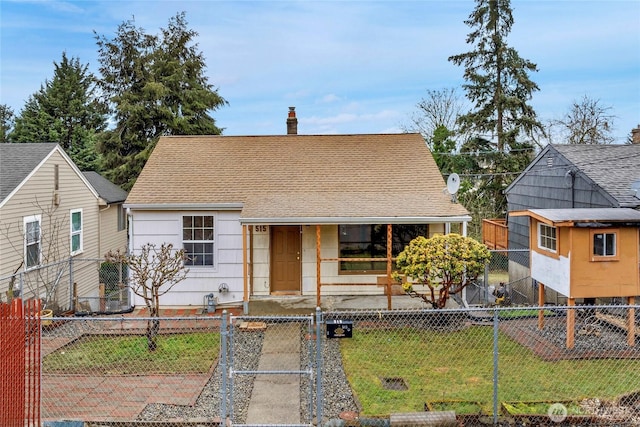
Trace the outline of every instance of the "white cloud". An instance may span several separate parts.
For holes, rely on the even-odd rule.
[[[340,101],[341,99],[340,97],[334,94],[328,94],[323,96],[319,99],[319,103],[332,103]]]

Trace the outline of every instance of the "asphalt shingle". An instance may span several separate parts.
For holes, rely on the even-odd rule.
[[[450,196],[443,191],[447,186],[420,134],[369,134],[365,135],[293,135],[271,136],[174,136],[161,138],[127,198],[127,205],[180,206],[198,204],[240,203],[244,207],[241,215],[245,218],[293,218],[440,217],[469,215],[460,204],[451,202]]]

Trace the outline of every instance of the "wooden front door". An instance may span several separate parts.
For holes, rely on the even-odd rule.
[[[280,294],[300,294],[301,288],[301,230],[299,226],[270,226],[271,252],[271,293]]]

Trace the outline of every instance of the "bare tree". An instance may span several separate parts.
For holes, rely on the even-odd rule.
[[[423,136],[430,145],[435,132],[439,127],[443,127],[453,134],[456,134],[456,122],[463,109],[463,104],[455,88],[446,88],[438,90],[427,90],[427,95],[416,104],[417,111],[413,113],[410,119],[411,123],[403,126],[403,130],[410,132],[417,132],[423,135]]]
[[[123,263],[128,265],[130,275],[129,286],[133,292],[144,300],[152,319],[147,322],[146,336],[149,351],[155,351],[157,347],[157,336],[160,326],[159,313],[160,297],[170,291],[173,286],[186,279],[188,271],[184,263],[187,259],[184,250],[174,250],[172,244],[164,244],[158,249],[155,244],[145,244],[137,254],[126,254],[119,251],[110,251],[105,256],[105,261],[113,263]]]
[[[36,198],[33,204],[40,218],[33,230],[25,230],[22,223],[15,224],[7,223],[0,232],[2,236],[9,244],[14,252],[19,255],[18,265],[10,282],[7,298],[16,296],[20,291],[23,298],[29,296],[41,299],[43,308],[52,309],[55,313],[59,308],[56,293],[68,267],[69,243],[66,232],[69,228],[68,215],[58,212],[58,206],[53,200],[46,205]],[[26,265],[29,269],[25,271],[23,285],[27,289],[16,289],[16,276],[21,267]],[[28,238],[37,243],[36,253],[28,254],[23,245]]]
[[[579,100],[574,100],[569,110],[561,119],[552,121],[551,126],[556,137],[555,139],[561,139],[563,143],[572,144],[612,144],[615,140],[613,133],[613,125],[615,117],[611,112],[612,107],[608,106],[603,106],[599,100],[591,98],[585,95]]]

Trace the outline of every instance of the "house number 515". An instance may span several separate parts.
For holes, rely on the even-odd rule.
[[[255,231],[258,232],[266,232],[267,230],[267,226],[265,225],[256,225],[255,227]]]

